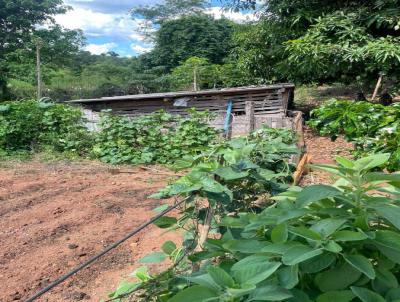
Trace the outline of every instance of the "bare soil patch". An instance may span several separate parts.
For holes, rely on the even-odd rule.
[[[335,141],[331,141],[330,137],[323,137],[316,135],[311,129],[307,128],[305,130],[305,140],[307,151],[312,157],[312,164],[335,164],[335,156],[340,156],[352,159],[350,151],[353,147],[352,143],[347,142],[344,138],[339,136]],[[300,185],[303,186],[314,184],[332,184],[334,181],[333,177],[329,173],[319,170],[315,169],[311,169],[309,173],[302,178]]]
[[[135,174],[111,174],[108,166],[92,162],[76,163],[54,163],[26,162],[24,163],[2,163],[0,170],[0,301],[23,301],[38,290],[102,250],[154,216],[152,209],[166,201],[146,199],[148,196],[164,186],[171,177],[156,175],[152,172],[134,168]],[[167,240],[180,241],[177,234],[165,233],[153,226],[141,233],[45,295],[36,301],[98,301],[111,291],[138,266],[137,260],[150,252],[158,250],[163,242]]]

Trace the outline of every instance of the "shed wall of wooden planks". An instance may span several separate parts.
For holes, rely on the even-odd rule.
[[[187,115],[186,109],[190,108],[195,108],[200,111],[207,110],[215,114],[217,118],[209,123],[219,129],[223,128],[228,102],[232,100],[233,104],[230,133],[234,136],[240,135],[248,133],[265,125],[275,128],[290,128],[292,120],[287,114],[290,100],[293,96],[294,88],[293,84],[280,84],[268,86],[235,88],[216,90],[210,90],[195,92],[180,92],[174,93],[138,95],[95,99],[70,101],[70,103],[82,105],[85,109],[89,109],[95,112],[99,112],[105,109],[112,110],[112,113],[132,117],[148,114],[161,109],[173,114]],[[176,100],[184,100],[185,106],[176,106]]]

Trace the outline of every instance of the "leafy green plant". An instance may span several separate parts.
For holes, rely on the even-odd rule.
[[[330,136],[334,141],[340,133],[348,140],[354,142],[356,156],[363,156],[376,153],[391,153],[390,160],[386,163],[385,167],[394,172],[400,168],[400,155],[399,151],[400,133],[398,130],[398,126],[400,115],[400,107],[397,103],[386,107],[381,105],[364,102],[341,101],[337,100],[331,100],[311,112],[311,119],[307,124],[321,135]]]
[[[187,117],[172,115],[162,111],[132,119],[105,113],[100,122],[100,126],[101,130],[96,137],[96,143],[93,149],[93,153],[94,157],[99,158],[103,161],[115,164],[120,163],[129,163],[133,164],[142,163],[157,163],[166,164],[171,163],[180,158],[187,155],[195,155],[206,149],[210,143],[216,140],[218,132],[206,123],[212,116],[207,112],[198,112],[194,110],[189,110]]]
[[[39,151],[44,148],[60,152],[73,152],[81,155],[87,152],[90,145],[90,135],[85,127],[83,115],[79,108],[48,102],[29,100],[27,101],[18,101],[2,102],[0,106],[0,148],[7,152],[26,151]]]
[[[289,162],[290,156],[299,152],[294,144],[296,137],[290,130],[273,130],[266,127],[256,131],[247,137],[236,138],[229,141],[221,141],[199,155],[192,157],[185,157],[174,164],[175,169],[192,169],[187,174],[151,197],[164,198],[183,196],[186,201],[179,218],[164,216],[155,223],[159,228],[170,229],[181,228],[186,231],[181,250],[167,241],[163,246],[162,252],[157,252],[143,258],[141,262],[153,261],[158,262],[162,261],[168,257],[175,263],[174,267],[159,276],[154,276],[151,282],[141,285],[140,290],[144,286],[146,290],[143,294],[143,301],[148,301],[153,296],[171,296],[167,285],[173,283],[185,285],[187,281],[176,278],[176,271],[186,272],[191,265],[197,265],[195,259],[201,259],[205,256],[192,252],[202,248],[208,233],[217,234],[226,231],[226,227],[218,224],[223,218],[246,211],[257,213],[273,201],[270,197],[284,191],[287,187],[286,182],[290,180],[290,176],[293,167]]]
[[[151,296],[146,295],[146,282],[142,282],[140,286],[144,291],[141,301],[167,301],[171,302],[190,301],[314,301],[318,302],[333,301],[392,302],[400,300],[400,289],[398,281],[400,274],[400,208],[396,202],[400,195],[399,174],[389,174],[371,171],[387,162],[390,154],[377,154],[354,161],[350,161],[342,157],[337,158],[338,165],[319,165],[315,167],[335,174],[339,179],[333,186],[323,185],[314,185],[303,188],[293,187],[273,198],[277,202],[267,207],[259,213],[243,212],[224,217],[218,222],[219,234],[207,239],[202,250],[191,253],[188,258],[199,267],[195,270],[176,271],[174,276],[162,279],[156,289],[152,281]]]

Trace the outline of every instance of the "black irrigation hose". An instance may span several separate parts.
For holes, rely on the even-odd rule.
[[[63,282],[75,274],[91,264],[98,259],[127,240],[131,237],[135,235],[150,225],[163,216],[175,209],[180,205],[184,203],[188,199],[186,198],[169,207],[165,210],[159,214],[155,216],[150,220],[125,236],[125,237],[111,245],[104,250],[93,257],[87,261],[83,263],[68,273],[64,275],[41,290],[29,298],[24,302],[30,302],[34,301],[41,296]]]

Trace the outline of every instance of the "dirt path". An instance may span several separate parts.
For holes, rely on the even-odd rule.
[[[137,169],[137,174],[123,174],[111,175],[107,166],[93,163],[67,164],[48,164],[29,162],[0,167],[0,302],[23,301],[30,295],[95,254],[153,216],[152,209],[163,202],[145,198],[165,185],[168,177],[153,175],[149,172]],[[37,301],[97,301],[115,288],[137,265],[136,261],[151,251],[158,250],[162,242],[166,240],[179,241],[177,234],[163,234],[161,230],[151,227],[124,244]]]
[[[305,139],[307,151],[312,157],[312,163],[319,164],[333,164],[336,162],[334,160],[336,156],[342,156],[348,158],[352,158],[352,157],[349,151],[353,148],[352,144],[346,141],[342,137],[338,137],[336,141],[332,141],[327,137],[321,137],[312,132],[310,129],[306,128],[305,133]],[[313,184],[330,184],[334,181],[329,173],[323,171],[317,170],[311,170],[308,174],[303,177],[300,184],[302,186]]]

